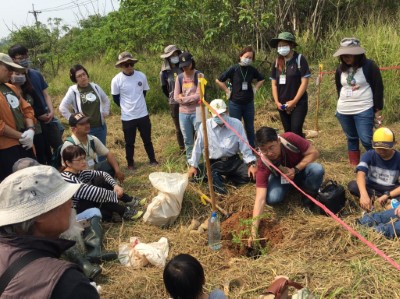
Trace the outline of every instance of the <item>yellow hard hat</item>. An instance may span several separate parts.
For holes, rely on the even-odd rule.
[[[373,135],[373,148],[375,148],[392,149],[394,145],[395,141],[395,137],[393,132],[388,128],[385,127],[381,127],[376,130]]]

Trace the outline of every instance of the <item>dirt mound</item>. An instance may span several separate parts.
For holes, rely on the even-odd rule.
[[[223,241],[224,248],[226,248],[229,256],[248,256],[253,254],[247,247],[247,241],[250,235],[252,214],[250,211],[243,211],[234,214],[221,224],[221,238]],[[277,247],[284,238],[284,234],[280,225],[275,219],[261,219],[259,229],[260,249],[271,249]]]

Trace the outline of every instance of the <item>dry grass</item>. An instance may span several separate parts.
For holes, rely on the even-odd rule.
[[[310,288],[314,293],[322,298],[400,298],[400,279],[397,270],[377,255],[333,220],[327,217],[316,215],[302,209],[296,194],[290,196],[281,207],[274,210],[270,209],[268,215],[278,221],[285,238],[265,255],[256,260],[240,256],[230,257],[225,249],[213,253],[206,245],[206,235],[189,235],[182,227],[188,226],[193,217],[202,221],[209,215],[210,209],[200,203],[198,196],[188,188],[184,200],[181,215],[173,226],[165,229],[146,225],[142,223],[105,224],[105,240],[107,249],[117,250],[119,242],[127,242],[131,236],[137,236],[144,242],[153,242],[164,236],[169,240],[170,248],[169,258],[179,253],[189,253],[199,259],[205,269],[207,282],[205,288],[209,291],[215,288],[221,288],[225,282],[235,279],[242,279],[242,285],[230,291],[229,298],[255,298],[266,288],[276,275],[287,275],[292,279]],[[150,198],[156,194],[147,177],[152,171],[186,172],[186,165],[183,156],[179,156],[172,123],[168,113],[151,116],[153,128],[153,141],[160,166],[155,168],[149,168],[141,139],[137,136],[135,159],[138,169],[133,172],[128,172],[125,165],[123,138],[119,116],[115,115],[108,118],[108,145],[116,154],[127,176],[124,186],[130,193]],[[151,266],[136,270],[125,267],[116,262],[102,264],[103,274],[98,283],[102,284],[102,298],[168,298],[163,286],[162,269]],[[347,164],[347,156],[344,136],[336,120],[332,117],[321,121],[322,132],[312,142],[321,152],[320,161],[326,169],[326,179],[333,179],[345,185],[354,178],[354,172]],[[251,210],[254,201],[255,189],[254,185],[248,185],[238,188],[230,187],[230,195],[219,199],[220,205],[232,212]],[[399,240],[388,240],[369,230],[358,227],[356,229],[398,263],[400,262]],[[259,107],[256,122],[256,129],[262,125],[269,125],[277,128],[281,127],[275,113],[269,111],[264,107]],[[360,213],[356,205],[347,203],[343,220],[352,225]],[[305,127],[313,130],[313,120],[309,119]],[[392,128],[399,133],[400,125],[396,123]],[[201,186],[202,191],[207,194],[206,186]]]

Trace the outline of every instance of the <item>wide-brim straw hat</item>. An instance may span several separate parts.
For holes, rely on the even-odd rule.
[[[343,55],[360,55],[366,53],[365,49],[360,46],[360,42],[357,38],[351,37],[353,38],[344,38],[341,40],[340,47],[332,56],[337,57]]]
[[[116,62],[115,67],[120,67],[122,63],[128,62],[130,61],[134,63],[138,62],[138,59],[134,58],[130,52],[121,52],[123,53],[119,54],[117,64]]]

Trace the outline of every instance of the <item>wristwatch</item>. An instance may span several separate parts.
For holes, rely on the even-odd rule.
[[[295,171],[295,175],[299,173],[301,171],[296,167],[297,166],[293,167],[294,171]]]
[[[392,199],[392,196],[390,195],[390,191],[385,191],[384,194],[385,195],[389,198],[387,199]]]

